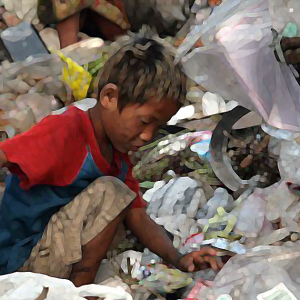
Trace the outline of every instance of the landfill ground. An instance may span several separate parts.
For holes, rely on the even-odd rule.
[[[285,106],[296,114],[292,116],[274,101],[270,109],[266,108],[280,91],[272,93],[260,87],[259,83],[265,81],[262,68],[256,80],[254,74],[259,71],[253,67],[245,77],[242,68],[244,61],[234,61],[234,51],[224,42],[235,78],[229,84],[219,85],[224,69],[208,72],[208,79],[202,86],[197,80],[204,74],[190,67],[197,62],[199,39],[197,29],[183,29],[178,36],[165,38],[181,51],[186,51],[186,73],[190,77],[186,102],[178,112],[151,141],[129,156],[134,166],[134,175],[139,181],[144,200],[148,202],[147,212],[154,221],[165,229],[177,250],[183,255],[207,246],[216,250],[217,259],[224,264],[220,272],[209,268],[193,273],[185,273],[175,269],[144,247],[129,231],[125,231],[117,247],[109,251],[96,276],[95,283],[113,287],[120,286],[135,299],[238,300],[273,300],[277,299],[292,300],[300,299],[300,188],[299,103],[300,87],[294,84],[292,89],[282,78],[292,78],[292,71],[279,69],[276,83],[292,92],[284,99],[290,102]],[[43,42],[51,52],[25,60],[9,61],[7,51],[0,45],[0,142],[23,133],[50,114],[57,114],[72,105],[85,110],[95,105],[95,84],[98,74],[116,45],[98,38],[91,38],[83,34],[81,41],[60,51],[58,35],[55,29],[36,24],[36,28]],[[15,13],[0,10],[6,24],[1,31],[23,23]],[[294,1],[269,1],[280,8],[282,3],[289,2],[290,13],[300,14],[300,6]],[[4,180],[10,172],[5,168],[0,171],[0,192],[2,196],[5,189]],[[75,84],[74,69],[83,74],[83,80]],[[11,299],[3,297],[5,289],[0,277],[0,300]],[[246,7],[257,11],[264,5],[263,1],[251,0],[259,8]],[[203,52],[208,57],[202,61],[201,68],[210,63],[210,53]],[[47,299],[48,290],[44,287],[38,299]],[[212,30],[219,27],[210,19]],[[224,92],[221,96],[217,91],[224,87]],[[224,21],[232,20],[224,13]],[[240,85],[236,84],[236,78],[244,82]],[[241,87],[245,87],[246,92],[239,93]],[[217,86],[215,90],[209,90],[209,86]],[[26,286],[26,277],[20,282]],[[244,96],[241,101],[234,95]],[[222,63],[214,62],[213,68]],[[249,92],[249,86],[256,92]],[[197,22],[194,17],[189,22]],[[246,100],[252,105],[244,105]],[[266,99],[262,97],[263,93],[267,94]],[[231,92],[233,97],[226,98]],[[293,76],[293,84],[297,83]]]

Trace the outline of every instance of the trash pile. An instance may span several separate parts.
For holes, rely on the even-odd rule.
[[[56,110],[69,105],[75,101],[84,99],[87,95],[92,93],[93,81],[98,70],[104,62],[106,58],[106,54],[104,44],[101,39],[95,38],[65,48],[62,52],[50,54],[39,57],[30,57],[24,61],[19,61],[11,63],[6,61],[2,63],[0,72],[0,90],[1,94],[0,103],[1,116],[0,127],[0,131],[6,134],[6,137],[12,137],[16,134],[28,130],[35,122],[39,122],[44,117]],[[74,80],[75,71],[77,75],[76,81],[68,82],[70,75]],[[86,70],[80,66],[86,66]]]
[[[296,16],[300,9],[298,1],[265,0],[235,1],[225,1],[219,6],[214,7],[207,5],[207,1],[196,1],[189,20],[179,33],[178,37],[188,33],[179,50],[187,75],[195,81],[187,96],[188,104],[179,111],[151,142],[131,155],[135,175],[138,179],[148,205],[147,212],[154,221],[165,228],[179,252],[183,255],[208,245],[216,249],[225,265],[219,273],[209,269],[189,275],[174,269],[148,250],[143,248],[129,232],[119,247],[120,253],[104,262],[107,272],[97,274],[95,283],[102,283],[108,286],[121,286],[132,294],[144,294],[146,299],[166,299],[172,293],[176,295],[176,299],[293,299],[300,299],[299,273],[300,237],[300,194],[299,97],[300,89],[293,70],[285,64],[279,64],[273,52],[278,50],[278,36],[297,37],[300,29]],[[76,101],[78,106],[87,107],[93,103],[93,99],[80,100],[93,95],[93,82],[99,70],[107,58],[109,50],[101,39],[88,39],[58,52],[30,58],[21,62],[2,62],[0,76],[0,131],[3,135],[2,139],[9,138],[28,129],[47,115],[67,106]],[[279,35],[272,36],[272,27]]]
[[[297,266],[299,259],[299,207],[299,156],[298,97],[300,89],[297,83],[297,73],[289,70],[287,66],[276,61],[272,44],[271,26],[287,37],[298,36],[296,16],[299,12],[299,3],[294,1],[237,1],[225,2],[205,15],[201,21],[195,19],[189,35],[180,47],[187,74],[197,82],[199,89],[193,93],[193,104],[197,103],[202,111],[201,124],[205,123],[203,117],[211,112],[205,107],[207,99],[211,99],[213,113],[220,116],[209,136],[210,147],[194,152],[199,140],[192,140],[193,135],[201,137],[203,146],[206,142],[207,128],[200,132],[196,125],[192,133],[170,134],[136,155],[140,159],[134,172],[147,190],[143,198],[149,202],[148,212],[152,219],[165,228],[173,237],[174,246],[183,254],[207,245],[223,251],[223,255],[233,256],[218,274],[209,271],[201,273],[177,298],[196,299],[298,299],[300,290]],[[177,125],[190,130],[191,115],[187,120],[177,120]],[[229,100],[235,100],[247,109],[229,105]],[[198,48],[194,45],[200,39],[204,47]],[[202,88],[219,95],[214,98]],[[285,109],[287,102],[281,100],[286,98],[292,104]],[[261,74],[264,81],[257,80],[257,74]],[[284,18],[279,18],[281,7]],[[241,122],[247,114],[252,115]],[[239,27],[239,22],[247,25]],[[249,38],[249,29],[253,34]]]

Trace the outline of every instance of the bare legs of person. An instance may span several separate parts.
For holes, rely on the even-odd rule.
[[[77,13],[56,24],[56,29],[58,33],[59,36],[61,49],[78,42],[78,37],[79,29],[80,23],[79,25],[80,17],[80,13]]]
[[[77,263],[73,265],[72,271],[70,276],[70,280],[74,283],[75,286],[80,286],[93,283],[98,270],[100,266],[101,262],[106,256],[108,249],[111,244],[119,226],[124,219],[128,211],[127,207],[123,212],[116,217],[113,221],[106,226],[104,230],[88,243],[82,247],[82,260]]]

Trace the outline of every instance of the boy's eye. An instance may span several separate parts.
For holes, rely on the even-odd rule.
[[[141,119],[141,123],[145,125],[146,125],[150,123],[148,119],[142,118]]]

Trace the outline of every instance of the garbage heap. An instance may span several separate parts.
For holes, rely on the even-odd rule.
[[[136,175],[140,179],[142,188],[147,188],[143,198],[149,202],[148,211],[151,218],[166,229],[172,236],[174,245],[183,255],[208,245],[218,249],[218,254],[226,264],[218,275],[212,270],[203,270],[189,277],[193,281],[186,281],[184,273],[173,291],[177,293],[177,298],[194,299],[223,299],[255,299],[252,297],[271,290],[272,294],[284,289],[283,293],[290,293],[299,298],[299,275],[293,270],[299,259],[299,216],[300,210],[298,186],[286,179],[279,179],[278,171],[275,167],[273,176],[266,176],[263,188],[257,186],[257,182],[246,188],[241,185],[238,191],[233,192],[217,179],[209,162],[213,161],[209,149],[205,145],[212,135],[207,130],[202,132],[184,133],[176,136],[170,135],[159,142],[155,148],[142,154],[136,154],[143,159],[136,165]],[[157,257],[153,256],[157,269],[153,265],[141,268],[149,271],[148,276],[153,273],[152,277],[144,278],[143,284],[161,294],[171,292],[161,287],[157,280],[163,281],[166,287],[173,280],[160,267],[161,262]],[[241,139],[243,146],[236,150],[235,156],[242,162],[247,155],[247,144],[256,142],[249,138],[249,126],[239,130],[241,138],[241,130],[246,134],[245,139]],[[266,152],[269,156],[268,160],[278,162],[271,153],[274,152],[274,144],[268,143]],[[242,177],[247,178],[248,174],[244,167],[244,173],[238,173]],[[231,160],[232,171],[236,165],[236,160]],[[279,273],[283,276],[274,279],[274,275]],[[253,157],[259,161],[259,154]],[[205,124],[206,119],[202,119],[202,124]],[[186,288],[181,288],[184,281]],[[230,148],[229,141],[226,151]],[[147,251],[143,255],[149,255]],[[212,281],[212,287],[208,287]]]
[[[219,85],[208,79],[205,89],[199,82],[192,85],[187,97],[188,102],[150,144],[140,149],[131,157],[136,166],[134,171],[144,193],[144,199],[149,203],[147,211],[152,219],[165,228],[179,252],[184,254],[207,245],[214,247],[226,266],[218,273],[209,269],[189,275],[173,269],[140,245],[129,232],[119,246],[120,254],[109,257],[106,262],[108,275],[110,266],[118,265],[120,270],[119,279],[126,283],[125,289],[140,289],[150,299],[248,299],[273,299],[277,295],[291,299],[300,299],[299,257],[300,187],[294,179],[298,177],[295,161],[299,156],[299,145],[294,141],[298,138],[264,124],[258,113],[239,123],[220,131],[219,124],[237,114],[238,102],[228,93],[236,90],[222,85],[224,75]],[[108,49],[100,39],[87,39],[60,52],[13,63],[3,62],[0,71],[0,130],[3,134],[2,139],[9,138],[30,128],[33,124],[54,111],[65,107],[77,100],[93,96],[92,80],[105,61]],[[74,92],[74,86],[65,79],[72,68],[91,74],[88,82],[78,82],[85,92],[84,96]],[[212,13],[212,9],[202,10],[202,21]],[[216,164],[216,156],[222,157],[222,164]],[[220,93],[209,89],[210,86],[217,86]],[[284,136],[284,143],[278,143],[278,136]],[[216,142],[222,146],[217,150],[212,145]],[[238,182],[231,190],[229,182]],[[101,281],[102,274],[97,274],[96,281]],[[210,71],[202,67],[203,72]],[[85,99],[82,105],[88,105]],[[124,284],[117,280],[117,284]],[[249,110],[245,115],[251,114]]]

